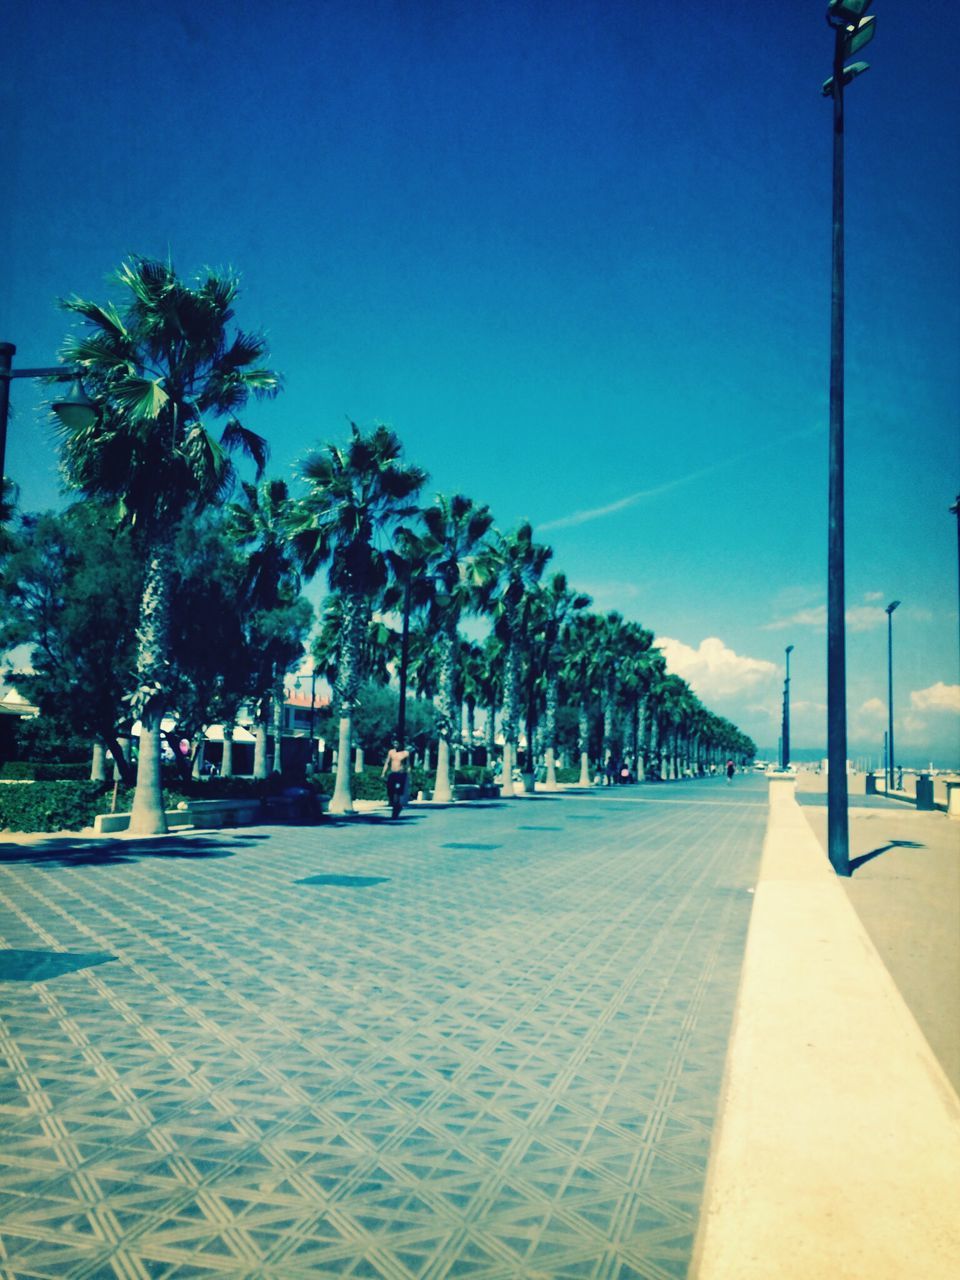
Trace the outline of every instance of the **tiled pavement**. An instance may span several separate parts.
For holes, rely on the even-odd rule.
[[[0,1198],[0,1276],[5,1278],[294,1277],[663,1279],[687,1274],[766,816],[765,782],[746,778],[517,800],[503,805],[410,810],[397,825],[376,819],[143,841],[0,843]],[[42,950],[60,953],[56,972],[36,967]],[[85,966],[63,972],[66,952]]]

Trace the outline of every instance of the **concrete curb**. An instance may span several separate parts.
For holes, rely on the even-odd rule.
[[[773,789],[759,882],[755,897],[691,1277],[702,1280],[901,1280],[908,1276],[952,1280],[960,1268],[960,1101],[884,966],[792,796]]]

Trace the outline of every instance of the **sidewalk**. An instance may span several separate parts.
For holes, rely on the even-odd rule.
[[[845,885],[834,875],[799,805],[790,795],[772,807],[743,968],[739,998],[692,1275],[699,1280],[855,1280],[953,1279],[960,1263],[960,1101],[854,911]]]

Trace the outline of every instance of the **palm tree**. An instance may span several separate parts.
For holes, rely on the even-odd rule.
[[[242,484],[242,501],[231,504],[228,512],[232,539],[247,555],[244,577],[245,623],[250,658],[249,693],[257,709],[254,777],[266,778],[269,772],[281,773],[282,714],[284,701],[284,676],[303,655],[304,628],[309,625],[308,603],[300,597],[301,583],[290,546],[288,527],[293,507],[285,481],[271,478],[260,485]],[[274,752],[272,764],[267,757],[268,731],[272,721]],[[233,725],[224,725],[225,746]]]
[[[412,500],[426,481],[426,472],[401,461],[402,445],[395,433],[382,425],[365,435],[351,422],[351,439],[345,447],[329,443],[306,458],[301,470],[309,488],[298,503],[290,525],[294,549],[306,577],[311,578],[326,563],[330,589],[337,592],[342,600],[343,626],[337,693],[340,704],[340,716],[336,783],[329,809],[333,814],[353,811],[349,770],[352,740],[352,711],[361,676],[360,656],[374,600],[387,583],[387,559],[378,542],[418,509]]]
[[[576,705],[578,712],[578,748],[580,756],[579,786],[589,786],[591,782],[590,757],[590,708],[599,694],[596,654],[602,618],[596,613],[581,613],[573,619],[566,632],[561,676],[568,700]]]
[[[625,749],[632,759],[638,780],[643,780],[644,766],[640,744],[643,727],[645,699],[659,662],[664,661],[658,652],[651,652],[653,633],[634,622],[628,621],[624,625],[621,641],[622,651],[619,667],[619,688],[625,711],[624,736]]]
[[[601,753],[601,763],[605,766],[616,757],[616,708],[620,685],[620,667],[624,654],[626,625],[621,614],[616,611],[608,611],[600,620],[596,634],[594,656],[597,683],[600,691],[603,726]]]
[[[265,440],[242,426],[237,415],[251,396],[273,396],[280,388],[279,376],[262,365],[266,347],[261,337],[237,330],[231,341],[228,332],[239,282],[233,274],[206,273],[190,285],[178,278],[171,264],[135,256],[122,265],[115,278],[126,298],[122,307],[72,297],[61,304],[84,323],[82,329],[65,340],[60,358],[83,371],[86,387],[98,404],[99,415],[91,427],[60,426],[63,470],[68,484],[93,498],[117,502],[142,541],[146,568],[137,635],[136,689],[130,702],[142,722],[137,777],[130,830],[142,835],[166,831],[161,794],[161,723],[168,699],[169,609],[173,537],[179,522],[226,496],[235,478],[228,452],[237,449],[251,456],[261,471],[267,454]],[[219,441],[209,432],[208,420],[226,419]]]
[[[459,647],[460,690],[466,709],[466,722],[468,763],[472,765],[474,756],[476,709],[478,705],[489,705],[486,689],[486,663],[483,649],[477,642],[469,640],[461,640]]]
[[[569,588],[565,572],[554,573],[548,584],[537,593],[542,617],[542,642],[539,665],[546,681],[544,728],[545,761],[546,767],[545,790],[556,790],[556,725],[561,673],[565,644],[578,613],[589,606],[591,599],[588,595],[576,593]]]
[[[457,493],[451,497],[438,494],[435,504],[422,512],[422,519],[425,530],[426,576],[434,586],[431,616],[427,619],[438,650],[437,724],[438,738],[437,764],[433,795],[434,801],[449,802],[453,797],[450,775],[450,744],[455,727],[459,731],[459,699],[457,689],[458,624],[461,614],[475,603],[482,541],[492,525],[492,517],[487,506],[476,506],[470,498]]]
[[[525,521],[515,531],[505,534],[498,531],[478,564],[479,603],[494,614],[496,628],[504,643],[502,723],[504,746],[501,793],[505,798],[514,796],[512,772],[517,753],[519,706],[519,662],[522,639],[522,607],[525,596],[539,581],[552,555],[552,548],[534,542],[531,523]]]

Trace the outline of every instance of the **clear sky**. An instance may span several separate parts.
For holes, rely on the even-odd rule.
[[[246,416],[272,442],[271,472],[286,476],[309,445],[344,436],[348,419],[392,424],[439,491],[461,490],[490,505],[501,528],[528,517],[578,587],[652,629],[705,702],[769,747],[778,740],[784,647],[792,642],[793,744],[824,744],[831,104],[818,91],[830,68],[832,39],[820,0],[763,5],[562,0],[247,3],[243,0],[34,0],[6,5],[0,95],[5,163],[0,338],[16,342],[21,366],[51,363],[68,324],[55,299],[73,292],[103,299],[108,274],[129,253],[172,257],[181,273],[228,264],[242,271],[241,322],[266,331],[286,393]],[[960,487],[960,259],[958,17],[951,7],[877,0],[877,37],[863,54],[873,65],[847,92],[847,510],[848,684],[851,755],[880,750],[886,717],[886,603],[896,597],[894,670],[898,755],[924,760],[958,759],[957,525],[948,510]],[[32,386],[16,382],[6,464],[28,510],[59,502],[52,436]]]

